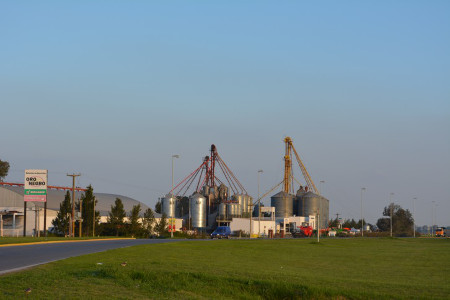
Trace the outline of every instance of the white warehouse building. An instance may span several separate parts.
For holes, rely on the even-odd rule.
[[[23,186],[14,186],[0,185],[0,236],[23,236],[24,214],[24,190]],[[129,197],[119,195],[103,193],[94,193],[97,203],[95,208],[100,214],[100,222],[106,222],[107,218],[116,198],[121,198],[127,215],[129,214],[133,206],[139,204],[141,205],[141,215],[149,207],[145,204]],[[35,232],[44,230],[44,202],[27,202],[26,227],[26,236],[34,236]],[[60,203],[64,200],[66,192],[65,190],[48,189],[47,194],[47,221],[46,219],[47,230],[53,227],[52,222],[56,217],[60,207]],[[75,191],[75,199],[79,199],[83,192]],[[176,221],[176,229],[181,228],[181,219]],[[155,219],[157,223],[161,217],[160,214],[155,213]],[[73,193],[70,191],[71,197]]]

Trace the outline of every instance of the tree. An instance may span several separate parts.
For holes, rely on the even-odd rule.
[[[94,200],[96,205],[98,201],[96,200],[94,195],[92,186],[90,184],[85,192],[81,197],[82,205],[82,216],[83,222],[82,226],[83,230],[85,236],[89,236],[93,235],[93,229],[94,225],[97,229],[100,219],[100,215],[99,211],[95,211],[95,221],[94,219]],[[95,222],[95,226],[93,223]]]
[[[357,222],[356,220],[356,223],[354,227],[354,228],[359,229],[361,229],[361,224],[362,226],[361,220],[360,218]],[[368,224],[364,218],[363,221],[364,226],[368,225]]]
[[[109,227],[115,232],[116,236],[119,236],[119,233],[123,233],[124,232],[123,227],[124,229],[124,219],[126,216],[126,212],[125,212],[123,204],[120,198],[116,198],[114,206],[111,206],[111,211],[109,212],[109,216],[107,222]]]
[[[3,179],[8,175],[9,167],[10,169],[10,164],[6,161],[4,161],[0,160],[0,182],[3,182]]]
[[[155,221],[153,210],[150,208],[149,208],[144,212],[143,225],[143,230],[145,231],[145,235],[148,236],[152,234],[153,230],[153,225]]]
[[[329,223],[329,227],[331,228],[335,228],[339,227],[339,222],[338,218],[334,218],[336,219],[330,221]]]
[[[131,235],[135,237],[138,236],[142,236],[143,232],[141,223],[139,223],[139,216],[141,209],[141,205],[139,204],[133,206],[129,217],[129,231]]]
[[[155,229],[158,233],[161,236],[167,233],[167,217],[165,213],[163,213],[159,222],[155,227]]]
[[[161,201],[158,201],[155,205],[155,212],[160,214],[161,212],[161,208],[162,210],[161,205]]]
[[[71,212],[71,200],[70,193],[71,192],[67,191],[64,200],[60,204],[60,208],[57,214],[57,217],[52,221],[52,225],[54,226],[55,233],[59,235],[68,235],[69,231],[70,218]]]
[[[413,226],[414,222],[411,214],[409,210],[405,210],[399,205],[392,203],[390,205],[384,208],[383,212],[383,216],[388,218],[382,218],[378,219],[377,224],[376,224],[380,231],[387,231],[391,231],[390,218],[392,212],[392,231],[394,235],[399,236],[411,236],[413,233]]]
[[[345,221],[342,225],[343,228],[356,228],[357,224],[355,220],[353,219],[349,220],[349,219]]]

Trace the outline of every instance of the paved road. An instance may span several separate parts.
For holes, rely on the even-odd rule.
[[[0,247],[0,275],[7,273],[54,261],[76,256],[109,250],[110,249],[120,248],[145,244],[153,244],[179,241],[181,240],[157,239],[131,239],[127,240],[106,240],[59,243],[36,244],[2,247]]]

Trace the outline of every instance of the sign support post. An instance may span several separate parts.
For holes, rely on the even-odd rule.
[[[46,201],[47,195],[47,182],[48,170],[25,170],[24,191],[24,228],[23,235],[26,236],[26,222],[27,202],[30,201],[44,202],[44,209],[45,207],[44,216],[44,233],[47,237],[46,230],[46,209],[47,205]],[[36,228],[37,232],[39,232],[39,228]],[[37,213],[35,210],[35,218]]]
[[[28,202],[24,201],[24,218],[23,225],[24,223],[23,230],[23,237],[27,236],[26,235],[26,224],[27,212],[26,214],[27,210],[27,203]]]
[[[47,225],[46,227],[47,223],[47,200],[44,204],[44,236],[46,239],[47,235]]]

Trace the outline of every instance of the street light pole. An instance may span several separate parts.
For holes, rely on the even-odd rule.
[[[390,195],[390,205],[389,203],[390,207],[390,235],[392,238],[393,234],[393,230],[392,225],[393,227],[392,221],[393,215],[393,211],[392,196],[395,194],[391,192]]]
[[[260,217],[261,213],[260,198],[260,173],[264,173],[263,172],[262,168],[261,170],[258,170],[258,237],[260,237],[260,230],[261,228],[260,223],[261,219]]]
[[[363,213],[363,192],[367,189],[364,187],[362,188],[361,189],[361,237],[363,237],[364,228]]]
[[[417,200],[417,197],[414,197],[413,200],[413,235],[414,239],[416,235],[415,232],[416,234],[415,227],[415,200]]]
[[[434,213],[435,209],[435,202],[433,199],[432,204],[432,221],[431,232],[431,236],[434,236],[435,219]]]
[[[173,191],[174,187],[174,159],[180,157],[179,155],[175,154],[176,155],[172,155],[172,185],[170,198],[175,198],[174,195]],[[171,238],[173,238],[174,223],[175,223],[173,219],[176,216],[171,215],[170,217],[171,219],[169,223],[170,223],[171,233]]]
[[[317,216],[317,242],[320,242],[320,217],[321,211],[322,193],[322,187],[325,182],[326,181],[322,181],[324,180],[320,181],[320,186],[319,191],[320,195],[319,208]]]
[[[96,198],[94,195],[93,197],[93,237],[95,237],[95,218],[96,220],[95,205]]]

